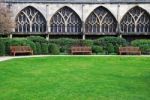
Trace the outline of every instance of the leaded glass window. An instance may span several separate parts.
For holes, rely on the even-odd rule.
[[[29,6],[27,7],[20,12],[16,18],[16,27],[15,31],[18,32],[45,32],[46,30],[46,21],[42,14],[37,10],[34,8]]]
[[[99,7],[97,8],[90,14],[85,23],[85,32],[90,33],[112,33],[116,32],[117,24],[117,22],[113,15],[111,14],[112,13],[105,8],[103,7]]]
[[[71,33],[76,33],[81,32],[82,22],[78,15],[70,8],[68,7],[64,7],[62,8],[55,14],[54,15],[51,20],[50,23],[51,32],[58,33],[62,33],[66,32]]]
[[[131,33],[137,33],[146,32],[150,32],[150,15],[143,9],[139,7],[135,7],[133,8],[126,13],[126,14],[121,21],[121,30],[122,32]]]

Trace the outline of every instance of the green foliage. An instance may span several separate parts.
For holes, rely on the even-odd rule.
[[[106,48],[105,49],[107,54],[114,53],[115,53],[115,46],[112,45],[114,44],[108,43]],[[119,48],[119,47],[118,46],[118,48]]]
[[[59,46],[55,45],[57,44],[49,43],[48,50],[50,54],[56,55],[60,53]]]
[[[127,41],[125,39],[117,37],[104,37],[100,38],[94,41],[94,45],[96,45],[101,46],[104,50],[106,54],[113,53],[117,53],[118,52],[118,48],[121,46],[123,46],[127,45]]]
[[[41,50],[42,54],[48,54],[48,44],[46,43],[41,43]]]
[[[95,46],[97,45],[93,46],[92,47],[92,52],[97,54],[102,53],[103,53],[103,48],[99,46]]]
[[[34,42],[47,43],[47,41],[44,37],[38,36],[31,36],[26,39],[30,40]]]
[[[60,46],[60,52],[67,53],[69,53],[71,46],[81,45],[82,46],[91,46],[92,48],[93,41],[91,40],[85,40],[73,39],[65,38],[62,38],[58,39],[53,39],[49,40],[49,43],[53,43],[59,46]]]
[[[53,39],[49,40],[49,43],[53,43],[59,46],[60,48],[60,52],[67,53],[69,52],[71,46],[76,45],[77,45],[77,40],[73,39],[65,38],[62,38],[58,39]]]
[[[41,44],[39,42],[35,42],[36,50],[36,54],[41,54],[42,53],[41,48]]]
[[[4,56],[5,54],[5,43],[2,38],[1,40],[0,38],[0,56]]]
[[[78,43],[79,45],[84,46],[88,46],[92,47],[93,43],[93,41],[91,40],[79,40]]]
[[[133,46],[140,47],[141,50],[143,54],[150,54],[150,40],[146,39],[141,39],[139,40],[135,40],[131,42],[132,47]]]
[[[35,52],[37,54],[48,54],[48,42],[44,37],[38,36],[31,36],[26,39],[33,41],[35,44],[36,49]]]
[[[32,49],[34,54],[37,54],[37,52],[35,43],[29,40],[28,39],[27,44],[29,44]]]
[[[33,50],[35,54],[36,49],[35,45],[32,41],[28,40],[25,38],[16,38],[10,39],[6,38],[5,41],[5,47],[6,55],[9,55],[10,53],[10,46],[30,46]]]

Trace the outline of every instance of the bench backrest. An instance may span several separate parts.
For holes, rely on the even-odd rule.
[[[91,47],[81,46],[83,47],[79,46],[74,46],[76,47],[71,47],[71,51],[91,51]]]
[[[10,50],[13,51],[21,51],[19,52],[24,51],[32,51],[31,47],[27,46],[10,46]]]
[[[140,51],[140,48],[138,47],[134,47],[130,46],[128,47],[119,47],[119,51]]]

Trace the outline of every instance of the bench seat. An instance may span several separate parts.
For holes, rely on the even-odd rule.
[[[24,53],[22,54],[27,53],[33,55],[33,49],[32,51],[31,47],[27,46],[10,46],[10,54],[14,56],[17,54],[21,54]]]
[[[119,52],[120,56],[122,54],[137,54],[141,55],[141,51],[139,47],[135,47],[130,46],[126,47],[119,47]]]
[[[73,46],[75,47],[71,47],[71,54],[92,54],[92,52],[91,47],[81,46]]]

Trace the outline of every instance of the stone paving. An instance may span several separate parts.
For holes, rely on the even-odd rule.
[[[0,57],[0,62],[3,61],[4,61],[16,58],[24,58],[37,57],[42,57],[55,56],[70,56],[79,57],[79,56],[83,57],[86,56],[84,57],[96,56],[94,57],[99,56],[104,56],[105,57],[114,56],[118,57],[116,56],[125,57],[150,57],[150,55],[35,55],[31,56],[6,56]]]

